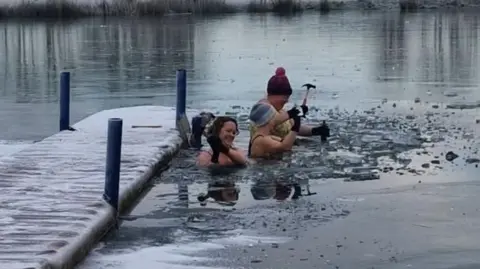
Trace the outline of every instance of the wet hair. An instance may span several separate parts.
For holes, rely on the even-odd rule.
[[[218,136],[220,133],[220,131],[227,122],[232,122],[235,124],[236,128],[236,134],[238,134],[239,133],[238,124],[236,120],[234,118],[226,116],[217,116],[207,131],[208,135],[214,135]]]

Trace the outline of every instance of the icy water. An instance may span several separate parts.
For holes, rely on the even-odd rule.
[[[334,134],[326,145],[315,139],[302,139],[294,153],[285,156],[281,161],[257,164],[243,170],[209,171],[197,169],[194,164],[196,152],[192,150],[183,151],[167,171],[157,178],[152,189],[136,209],[126,219],[115,237],[101,244],[80,268],[129,268],[133,266],[177,268],[320,268],[349,268],[360,262],[363,268],[391,268],[398,263],[399,268],[476,268],[480,262],[474,253],[478,248],[472,240],[450,238],[480,233],[476,225],[480,224],[477,193],[479,184],[475,175],[478,171],[478,136],[480,128],[470,122],[479,114],[470,112],[455,113],[447,109],[424,103],[406,102],[380,102],[374,109],[353,113],[334,110],[324,112]],[[236,143],[245,149],[248,139],[247,132],[242,130]],[[211,196],[204,205],[197,198],[207,193]],[[460,156],[449,162],[449,150]],[[230,114],[241,115],[242,109],[230,109]],[[420,240],[433,237],[436,243],[428,244]],[[451,262],[452,257],[466,259]],[[438,250],[437,256],[428,252]]]
[[[188,69],[188,106],[237,116],[242,124],[238,145],[245,147],[248,137],[244,125],[249,106],[264,95],[266,81],[278,65],[284,66],[295,91],[291,103],[300,103],[304,93],[301,84],[311,82],[318,86],[309,99],[311,109],[308,122],[314,125],[325,119],[333,131],[329,144],[322,144],[315,138],[302,140],[294,153],[275,163],[267,163],[225,175],[212,175],[193,166],[195,152],[185,150],[156,181],[152,190],[126,220],[116,235],[99,246],[79,268],[252,268],[351,268],[355,264],[362,268],[478,268],[478,245],[474,239],[479,234],[477,172],[478,159],[479,109],[478,16],[473,13],[418,13],[414,14],[342,12],[327,15],[307,14],[297,17],[255,16],[242,15],[201,19],[186,17],[128,20],[123,19],[74,21],[61,23],[12,21],[2,22],[1,62],[6,68],[0,76],[3,82],[0,104],[1,121],[0,140],[10,145],[16,141],[33,141],[56,132],[58,127],[58,77],[62,70],[72,71],[72,122],[102,109],[143,104],[175,105],[175,69]],[[223,202],[209,200],[205,206],[200,205],[196,196],[207,191],[209,187],[224,187],[217,195]],[[297,193],[307,194],[307,183],[314,195],[292,199]],[[460,156],[448,162],[449,150]]]
[[[296,17],[256,16],[241,15],[203,19],[194,19],[188,16],[138,20],[112,19],[105,21],[98,19],[64,22],[52,22],[0,21],[0,65],[4,66],[4,71],[0,72],[1,90],[0,108],[1,118],[0,125],[9,127],[0,129],[0,139],[15,139],[34,140],[50,135],[58,130],[58,88],[59,73],[64,70],[72,71],[72,121],[77,121],[90,114],[107,108],[144,104],[173,105],[175,94],[175,69],[186,68],[189,73],[189,106],[224,110],[231,105],[249,105],[264,94],[266,81],[278,65],[285,66],[292,85],[297,89],[292,100],[300,102],[304,92],[300,87],[306,82],[316,83],[319,89],[311,95],[310,104],[322,107],[341,105],[341,109],[354,107],[375,100],[413,100],[416,96],[425,101],[449,102],[466,101],[473,103],[479,99],[478,44],[479,19],[476,13],[420,13],[403,15],[392,13],[335,12],[328,15],[313,14]]]

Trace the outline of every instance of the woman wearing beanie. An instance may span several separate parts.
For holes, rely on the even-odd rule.
[[[287,135],[282,138],[276,135],[275,132],[276,123],[275,119],[278,113],[273,106],[266,106],[260,103],[253,106],[249,117],[255,129],[255,133],[251,137],[249,145],[248,154],[251,158],[269,158],[273,157],[277,154],[289,151],[291,150],[295,141],[297,135],[300,129],[301,121],[298,115],[293,115],[293,123]]]
[[[275,73],[269,80],[267,86],[267,97],[258,101],[257,105],[259,104],[263,106],[271,106],[276,110],[278,114],[275,118],[276,123],[272,134],[277,136],[283,138],[289,133],[293,123],[293,117],[299,115],[300,111],[295,107],[287,111],[284,110],[285,103],[288,103],[290,97],[293,92],[284,68],[278,67]],[[313,127],[306,125],[302,125],[298,133],[301,136],[316,136],[329,137],[329,132],[328,127],[324,126]],[[253,137],[256,131],[256,127],[251,122],[250,127],[250,137]],[[309,111],[307,106],[301,106],[303,114],[305,114]]]
[[[216,117],[208,131],[207,141],[211,147],[210,151],[201,151],[197,158],[197,165],[206,167],[215,164],[223,166],[236,165],[247,165],[247,160],[244,151],[238,148],[234,147],[233,143],[235,138],[238,133],[238,125],[236,120],[230,117],[220,116]]]

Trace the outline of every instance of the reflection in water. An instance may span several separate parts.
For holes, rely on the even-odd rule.
[[[104,25],[100,19],[87,19],[72,23],[51,22],[37,23],[30,23],[11,21],[2,22],[0,34],[0,64],[5,70],[0,76],[3,82],[2,93],[2,110],[11,111],[10,117],[2,119],[1,125],[6,126],[13,122],[20,125],[15,133],[1,133],[8,138],[28,138],[37,126],[35,118],[42,118],[51,133],[56,131],[56,113],[57,109],[59,73],[64,70],[72,72],[72,116],[74,121],[100,110],[128,105],[149,104],[157,104],[172,105],[174,98],[174,82],[176,68],[193,68],[194,38],[193,21],[188,17],[179,17],[141,21],[139,22],[117,19],[108,20]],[[20,104],[34,104],[32,109],[26,111]]]
[[[301,186],[297,183],[293,183],[281,182],[274,179],[270,179],[266,182],[262,182],[256,181],[252,185],[250,189],[252,196],[254,200],[261,200],[274,199],[280,201],[285,200],[289,198],[294,199],[298,199],[302,194]]]
[[[151,89],[157,83],[167,82],[175,76],[175,67],[191,67],[194,48],[194,36],[193,25],[189,17],[180,17],[159,20],[134,22],[130,21],[112,20],[103,26],[97,19],[82,20],[74,24],[48,23],[27,24],[15,22],[4,22],[2,38],[5,42],[0,47],[4,57],[0,58],[0,63],[6,67],[5,84],[5,94],[16,94],[19,102],[29,102],[54,101],[55,98],[47,99],[56,93],[56,80],[61,70],[69,70],[74,73],[73,86],[81,89],[74,91],[74,95],[105,94],[116,92],[123,92],[134,86],[136,90],[143,89]],[[55,91],[46,93],[44,89],[50,87]],[[9,83],[16,82],[16,88]],[[172,69],[161,68],[168,66]]]
[[[207,186],[207,193],[203,195],[203,193],[198,196],[198,200],[199,200],[202,206],[206,206],[209,198],[213,199],[216,203],[229,206],[234,206],[239,199],[239,195],[240,189],[236,186],[235,181],[231,179],[217,180],[213,179],[211,183],[210,181]]]
[[[407,83],[416,82],[426,85],[434,85],[425,89],[430,90],[444,86],[448,89],[460,87],[478,87],[478,40],[479,20],[474,14],[453,13],[441,13],[424,14],[420,13],[410,14],[401,13],[395,15],[389,14],[384,16],[382,27],[383,37],[383,50],[379,62],[383,67],[383,72],[378,76],[385,80],[403,80]]]
[[[298,181],[290,182],[287,180],[278,180],[277,178],[265,177],[256,178],[256,174],[251,177],[252,184],[251,184],[250,190],[253,200],[263,200],[272,199],[282,201],[289,199],[297,199],[302,196],[309,196],[315,194],[310,191],[308,180],[302,182]],[[197,196],[201,206],[207,206],[209,199],[218,204],[224,206],[234,206],[237,204],[241,190],[237,183],[238,182],[242,182],[243,177],[232,178],[231,176],[223,179],[209,179],[207,185],[207,193],[201,193]],[[187,194],[189,190],[185,188],[181,190]],[[302,193],[302,187],[305,187],[304,193]]]
[[[381,52],[381,59],[379,63],[383,65],[383,72],[380,73],[380,77],[388,80],[391,79],[397,79],[402,80],[408,77],[408,70],[405,69],[408,56],[408,51],[405,47],[405,16],[400,12],[397,16],[390,14],[385,16],[382,26],[382,32],[384,44],[383,55]]]
[[[68,70],[72,72],[72,121],[76,121],[92,113],[109,108],[144,104],[173,105],[175,92],[175,70],[182,67],[188,70],[189,106],[222,111],[232,104],[247,107],[264,95],[266,81],[277,65],[284,65],[293,87],[297,89],[306,82],[316,83],[320,88],[310,96],[309,104],[318,107],[356,107],[359,100],[367,100],[388,98],[394,100],[420,98],[427,101],[451,101],[452,96],[473,100],[480,98],[479,92],[474,90],[479,85],[478,42],[479,19],[472,13],[417,13],[413,14],[340,12],[333,14],[296,16],[288,19],[267,15],[235,15],[203,19],[181,16],[158,19],[146,18],[136,20],[119,18],[104,20],[95,18],[76,21],[32,23],[5,21],[0,24],[0,64],[5,68],[0,74],[2,82],[0,105],[1,125],[11,127],[0,132],[0,139],[38,139],[57,131],[58,91],[59,71]],[[294,91],[292,103],[301,100],[304,91]]]
[[[178,185],[178,194],[179,206],[181,206],[187,208],[188,208],[189,194],[188,188],[188,184],[181,179],[179,179],[178,182],[177,187]]]

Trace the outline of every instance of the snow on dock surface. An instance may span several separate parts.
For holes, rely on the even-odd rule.
[[[30,141],[20,141],[4,140],[0,140],[0,161],[3,156],[8,156],[20,151],[26,148],[32,144],[34,142]]]
[[[0,163],[0,268],[16,269],[35,268],[57,268],[61,266],[71,267],[87,252],[102,231],[110,224],[113,211],[102,199],[104,185],[106,154],[106,141],[108,118],[123,118],[122,159],[120,179],[120,200],[124,199],[133,191],[137,191],[151,176],[155,165],[164,158],[171,158],[181,144],[181,140],[175,128],[175,108],[152,106],[141,106],[102,111],[83,120],[73,126],[77,131],[73,132],[67,131],[56,134],[8,156],[2,157]],[[132,125],[161,125],[161,128],[132,128]],[[189,116],[195,112],[188,111]]]

